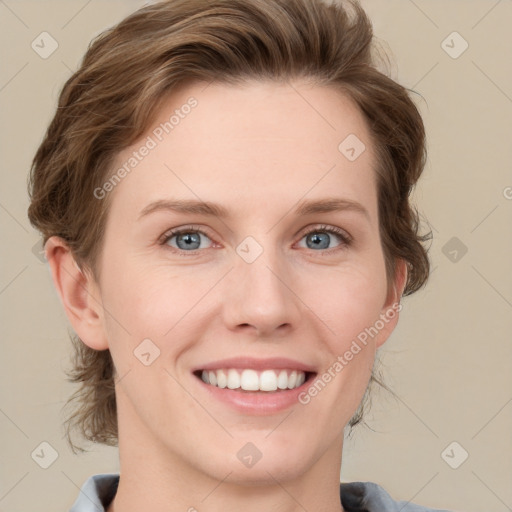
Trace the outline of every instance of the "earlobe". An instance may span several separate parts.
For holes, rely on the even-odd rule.
[[[45,244],[45,254],[50,267],[53,282],[70,323],[78,336],[87,346],[96,350],[104,350],[109,348],[104,328],[104,318],[99,289],[93,278],[81,270],[76,262],[70,249],[62,238],[53,235]]]
[[[386,300],[381,312],[380,319],[383,326],[376,340],[377,349],[384,344],[391,334],[396,326],[399,317],[399,313],[402,307],[400,301],[407,282],[407,264],[405,260],[400,259],[396,261],[395,274],[395,280],[390,284]]]
[[[395,277],[394,281],[391,285],[386,302],[386,307],[388,308],[400,303],[407,281],[408,272],[407,269],[407,262],[402,259],[398,259],[396,263],[395,270]]]

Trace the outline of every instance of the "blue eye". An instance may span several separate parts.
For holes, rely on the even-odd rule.
[[[309,229],[299,241],[306,240],[306,244],[305,248],[313,250],[316,252],[321,251],[329,252],[343,249],[351,245],[352,239],[350,235],[345,231],[335,227],[322,225]],[[202,230],[194,226],[189,226],[170,230],[163,235],[160,242],[161,245],[166,245],[182,253],[187,252],[192,253],[197,250],[209,248],[212,242],[210,237]],[[333,247],[329,247],[333,238],[338,240],[338,244]],[[203,243],[202,237],[211,242],[209,247],[207,242]]]
[[[205,237],[209,239],[208,235],[201,230],[189,228],[181,228],[166,233],[162,244],[170,245],[173,248],[185,251],[193,251],[199,249],[205,249],[204,245],[201,247],[201,236]],[[176,239],[174,244],[171,243],[172,239]]]
[[[350,245],[352,240],[348,234],[339,228],[325,226],[322,226],[311,229],[305,233],[302,239],[306,239],[306,248],[317,250],[318,249],[322,250],[339,249]],[[341,241],[336,247],[328,247],[332,239],[332,235]]]

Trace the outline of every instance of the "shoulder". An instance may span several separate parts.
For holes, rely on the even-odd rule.
[[[429,508],[411,503],[407,501],[395,501],[382,487],[375,483],[371,482],[350,482],[350,483],[340,483],[340,496],[343,507],[346,512],[447,512],[449,511]]]
[[[104,512],[106,508],[111,502],[117,491],[119,480],[119,473],[106,473],[90,476],[82,486],[78,497],[72,506],[69,512]]]
[[[449,512],[449,511],[424,507],[407,501],[395,501],[381,486],[372,482],[351,482],[340,484],[340,495],[341,503],[346,512]],[[88,478],[82,486],[78,497],[69,512],[104,512],[114,497],[119,483],[119,473],[106,473],[94,475]]]

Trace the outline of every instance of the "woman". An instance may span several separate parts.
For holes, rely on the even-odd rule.
[[[379,485],[367,482],[339,483],[344,431],[361,420],[376,353],[397,325],[401,296],[415,292],[428,280],[429,264],[409,195],[426,162],[423,121],[405,89],[378,71],[372,57],[372,25],[358,4],[343,5],[306,0],[171,0],[144,7],[96,39],[61,93],[58,110],[33,161],[29,219],[42,233],[54,283],[76,335],[74,381],[82,384],[76,397],[82,405],[70,419],[88,440],[119,446],[121,474],[94,475],[85,484],[71,511],[105,510],[109,512],[201,510],[417,511],[429,509],[392,499]]]

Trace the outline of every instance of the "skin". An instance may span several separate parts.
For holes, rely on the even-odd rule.
[[[241,414],[219,401],[209,400],[191,369],[200,364],[232,356],[287,357],[314,365],[319,374],[334,364],[361,332],[399,301],[406,280],[405,262],[398,262],[395,281],[387,282],[379,232],[374,150],[370,134],[360,111],[348,98],[332,88],[297,82],[291,85],[251,81],[243,86],[193,84],[176,91],[163,103],[157,119],[140,141],[118,155],[117,165],[122,165],[154,129],[193,95],[199,103],[110,193],[112,199],[101,258],[99,283],[77,268],[64,242],[53,236],[45,246],[54,282],[73,328],[87,346],[99,350],[110,349],[117,370],[116,389],[118,412],[121,481],[110,512],[207,510],[211,512],[230,510],[259,511],[340,510],[339,481],[344,428],[357,409],[369,381],[376,350],[387,340],[398,320],[397,313],[307,406],[297,403],[283,412],[261,415]],[[158,211],[138,219],[141,211],[153,201],[172,198],[211,201],[228,208],[230,216],[224,219],[197,214]],[[347,210],[298,216],[295,212],[298,201],[338,197],[359,203],[368,214]],[[192,225],[206,231],[195,254],[177,248],[177,237],[160,246],[157,240],[170,229]],[[321,225],[341,228],[354,239],[348,246],[334,234],[327,235],[328,250],[307,245],[306,227],[322,235]],[[352,163],[337,148],[350,133],[365,143],[366,150]],[[147,367],[134,356],[134,350],[147,337],[160,349],[160,356]],[[235,252],[238,245],[250,235],[264,250],[254,262],[248,263]],[[238,460],[237,451],[250,441],[262,452],[262,458],[249,469]]]

